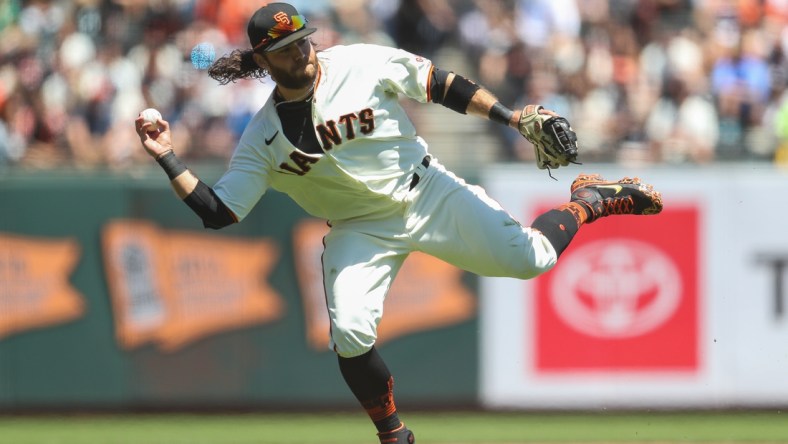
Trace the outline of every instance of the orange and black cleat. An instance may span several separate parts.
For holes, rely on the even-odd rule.
[[[402,422],[400,427],[392,431],[378,434],[379,439],[381,444],[415,444],[415,439],[414,435]]]
[[[630,178],[626,177],[618,181],[607,181],[597,174],[578,176],[571,185],[571,201],[581,204],[589,210],[589,217],[586,223],[591,223],[599,218],[611,215],[649,215],[661,213],[663,206],[662,195],[650,185],[642,183],[639,178]]]

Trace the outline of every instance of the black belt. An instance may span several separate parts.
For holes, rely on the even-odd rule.
[[[409,187],[409,190],[411,190],[418,184],[420,180],[420,175],[419,177],[418,173],[414,173]],[[430,164],[431,160],[431,156],[427,155],[422,159],[421,164],[424,168],[428,168]]]

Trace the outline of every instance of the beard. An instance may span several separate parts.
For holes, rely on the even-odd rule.
[[[300,89],[308,87],[313,83],[316,77],[316,67],[314,62],[310,61],[303,67],[294,72],[290,72],[271,66],[268,67],[269,74],[276,83],[281,86],[288,89]]]

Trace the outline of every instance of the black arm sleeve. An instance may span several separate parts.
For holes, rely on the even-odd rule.
[[[436,67],[432,71],[432,76],[430,82],[430,94],[432,102],[440,104],[461,114],[466,114],[468,105],[474,95],[480,88],[477,84],[459,75],[455,75],[449,87],[448,91],[444,92],[449,73]]]
[[[186,196],[183,200],[202,220],[205,228],[218,229],[222,228],[237,222],[236,217],[217,196],[212,188],[208,187],[204,182],[198,181],[197,185],[191,194]]]
[[[443,104],[445,87],[449,73],[448,71],[444,71],[436,67],[434,67],[431,73],[430,86],[430,95],[432,102],[439,104]]]

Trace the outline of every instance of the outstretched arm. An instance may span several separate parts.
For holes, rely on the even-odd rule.
[[[537,165],[540,169],[556,168],[577,162],[577,138],[568,121],[557,114],[538,105],[528,105],[522,110],[513,111],[502,104],[491,92],[463,77],[434,67],[430,75],[429,92],[433,102],[441,104],[459,113],[476,115],[514,128],[534,146]]]
[[[432,76],[432,97],[433,101],[461,113],[474,115],[500,123],[519,130],[520,118],[523,110],[511,110],[505,106],[488,90],[455,73],[443,71],[435,67]],[[554,117],[558,117],[557,113],[542,108],[539,113]]]

